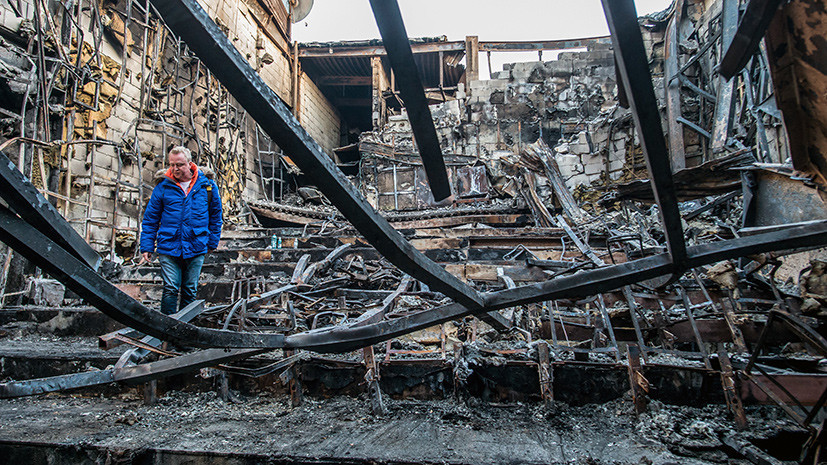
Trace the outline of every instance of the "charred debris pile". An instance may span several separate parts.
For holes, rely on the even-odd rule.
[[[758,463],[776,463],[755,435],[758,404],[776,405],[805,460],[815,461],[825,433],[824,405],[827,400],[827,257],[824,253],[824,161],[797,140],[803,136],[787,89],[777,91],[788,76],[776,65],[791,50],[766,47],[738,67],[723,59],[740,33],[738,1],[676,1],[668,11],[622,24],[620,6],[609,17],[613,37],[586,39],[581,51],[563,51],[553,60],[512,64],[485,80],[469,79],[426,98],[451,197],[435,201],[420,145],[421,116],[403,106],[407,88],[374,89],[374,127],[331,153],[336,169],[305,132],[290,133],[295,155],[284,153],[269,136],[284,129],[252,120],[294,121],[275,96],[248,116],[231,96],[267,87],[231,82],[214,63],[250,66],[202,52],[186,32],[162,21],[179,2],[144,10],[144,39],[112,21],[81,47],[58,33],[49,9],[40,20],[47,24],[0,51],[3,104],[2,147],[20,147],[8,171],[0,166],[4,187],[0,224],[6,249],[0,346],[40,335],[97,337],[100,349],[116,353],[66,367],[70,372],[4,369],[0,397],[17,397],[72,389],[97,390],[114,382],[141,386],[146,403],[156,402],[158,392],[183,386],[217,390],[222,399],[271,392],[288,395],[296,407],[305,396],[361,395],[375,415],[386,414],[388,400],[456,398],[497,405],[531,402],[552,410],[567,405],[622,403],[631,415],[649,414],[659,404],[720,405],[734,432],[706,449],[726,445],[732,456]],[[158,148],[175,141],[194,141],[218,178],[230,216],[220,247],[206,259],[197,301],[168,319],[145,311],[161,298],[157,264],[136,264],[134,244],[150,174],[160,167],[140,133],[150,133]],[[113,30],[121,50],[142,46],[141,77],[130,94],[127,53],[119,64],[100,51]],[[142,330],[91,324],[101,318],[85,301],[121,322],[144,323]],[[32,58],[69,63],[46,78]],[[32,92],[38,96],[33,115],[16,111]],[[119,107],[125,99],[139,110],[131,122]],[[112,143],[107,124],[133,137]],[[787,6],[778,13],[796,24],[801,12]],[[175,378],[193,371],[201,374],[198,383]],[[115,195],[103,207],[95,188]],[[102,151],[113,157],[105,167],[95,161]],[[31,272],[28,281],[15,282],[16,270]],[[627,37],[639,38],[641,47],[631,51]],[[78,22],[94,13],[77,9]],[[192,29],[215,27],[193,21]],[[643,428],[666,427],[653,420]]]

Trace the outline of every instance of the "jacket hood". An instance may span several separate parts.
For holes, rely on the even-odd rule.
[[[153,185],[156,186],[162,181],[168,177],[167,174],[169,171],[169,169],[161,169],[156,171],[153,177]],[[210,168],[206,166],[201,166],[196,168],[198,170],[208,179],[214,179],[214,171]],[[174,179],[170,179],[174,182]]]

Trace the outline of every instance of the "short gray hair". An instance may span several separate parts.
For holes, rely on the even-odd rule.
[[[170,155],[173,154],[177,153],[179,154],[183,154],[188,162],[192,161],[191,151],[187,148],[183,146],[176,146],[171,149],[169,153]]]

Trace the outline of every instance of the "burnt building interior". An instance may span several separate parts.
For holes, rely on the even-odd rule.
[[[675,0],[662,12],[638,17],[633,0],[602,0],[609,36],[526,42],[408,36],[397,0],[369,0],[382,39],[298,44],[290,32],[314,3],[300,0],[0,0],[0,463],[410,464],[555,463],[614,464],[814,464],[827,462],[827,141],[827,8],[817,0]],[[224,223],[220,247],[206,256],[196,301],[169,317],[158,312],[162,286],[158,263],[140,261],[141,218],[170,147],[186,145],[219,187]],[[537,59],[492,70],[491,55],[519,51],[537,53]]]

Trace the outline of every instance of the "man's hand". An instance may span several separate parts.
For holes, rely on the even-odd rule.
[[[145,253],[142,253],[142,261],[138,264],[141,264],[146,263],[151,261],[151,253],[147,252],[143,252]]]

